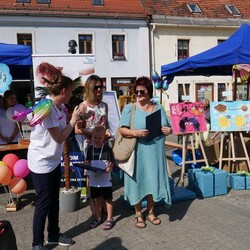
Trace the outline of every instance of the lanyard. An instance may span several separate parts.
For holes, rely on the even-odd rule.
[[[103,150],[104,143],[103,145],[102,143],[101,151],[99,155],[99,159],[97,160],[100,160],[102,156]],[[93,144],[92,153],[92,158],[94,161],[94,146]]]

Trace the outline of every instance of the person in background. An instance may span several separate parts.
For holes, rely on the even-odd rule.
[[[95,209],[95,217],[90,226],[91,229],[95,228],[102,223],[102,214],[103,200],[105,201],[107,213],[107,219],[103,229],[108,230],[112,229],[115,223],[113,219],[113,205],[112,198],[113,200],[112,191],[112,186],[111,173],[115,162],[112,150],[107,144],[104,144],[106,129],[102,126],[96,126],[92,131],[92,139],[93,145],[89,146],[87,150],[87,155],[86,159],[88,164],[91,166],[100,168],[105,171],[102,173],[89,171],[90,185],[90,191],[91,199],[94,199]]]
[[[202,133],[203,137],[203,140],[206,141],[208,139],[210,131],[210,101],[207,99],[205,99],[203,100],[204,104],[204,113],[206,121],[206,123],[207,131]]]
[[[132,177],[126,174],[124,177],[124,199],[134,206],[135,210],[135,226],[138,228],[144,228],[146,225],[145,220],[142,214],[142,201],[145,197],[147,201],[147,215],[146,220],[154,225],[158,225],[162,222],[155,214],[154,209],[155,203],[163,199],[167,206],[171,206],[171,197],[168,177],[166,164],[165,145],[165,136],[171,134],[172,130],[166,116],[166,113],[161,104],[152,101],[153,93],[153,85],[151,80],[147,77],[139,77],[135,82],[136,107],[134,117],[134,129],[130,129],[130,116],[132,108],[132,104],[128,104],[124,107],[119,124],[119,130],[122,136],[129,138],[135,137],[137,141],[135,148],[135,152],[134,173]],[[157,137],[148,141],[149,132],[146,128],[146,117],[159,110],[161,113],[161,134]]]
[[[77,121],[80,119],[81,113],[78,106],[75,107],[72,113],[71,118],[67,124],[67,111],[64,104],[68,103],[74,88],[74,82],[69,78],[64,76],[60,76],[51,79],[48,86],[50,93],[47,97],[52,100],[52,105],[51,112],[44,119],[41,123],[32,128],[30,139],[30,144],[28,150],[28,167],[29,167],[34,187],[37,195],[34,215],[33,220],[33,235],[32,250],[43,250],[47,249],[44,245],[44,233],[46,218],[48,215],[48,224],[47,228],[48,234],[48,244],[58,244],[64,246],[69,246],[73,244],[73,240],[60,233],[59,222],[59,196],[61,172],[61,158],[63,150],[63,144],[73,129]]]
[[[7,117],[6,112],[9,108],[14,106],[17,102],[16,96],[14,92],[10,90],[8,90],[4,92],[3,103],[3,107],[0,108],[0,144],[4,144],[17,143],[19,138],[21,138],[21,134],[17,123],[11,120]]]
[[[105,130],[106,130],[105,135],[105,140],[111,137],[111,132],[109,131],[108,118],[108,107],[106,103],[102,101],[103,97],[103,88],[104,88],[102,79],[96,75],[90,75],[86,81],[84,91],[84,95],[83,97],[84,101],[78,106],[83,110],[87,110],[81,120],[76,123],[75,130],[75,134],[82,135],[84,140],[83,145],[83,151],[86,158],[87,147],[92,144],[92,131],[95,126],[104,126]],[[87,176],[86,181],[86,185],[88,196],[90,193],[88,171],[84,171]],[[91,210],[93,215],[95,215],[94,206],[94,201],[90,198],[90,204]]]

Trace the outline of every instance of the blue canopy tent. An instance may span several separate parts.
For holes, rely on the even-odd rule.
[[[32,51],[30,46],[12,44],[8,44],[0,43],[0,63],[2,63],[6,64],[10,68],[10,72],[14,80],[15,79],[30,79],[30,69],[32,65]]]
[[[250,26],[246,24],[242,24],[240,28],[234,33],[224,42],[206,51],[191,57],[172,63],[161,66],[161,77],[167,77],[167,79],[173,79],[174,76],[179,76],[202,75],[206,76],[217,75],[232,75],[232,66],[236,64],[250,64]]]

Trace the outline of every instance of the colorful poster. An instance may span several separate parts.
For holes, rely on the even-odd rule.
[[[87,56],[79,54],[80,55],[71,55],[73,54],[65,55],[38,55],[34,54],[36,55],[32,55],[33,61],[34,81],[35,93],[35,97],[39,99],[39,93],[36,89],[36,87],[43,87],[47,85],[46,80],[45,82],[43,78],[50,79],[55,75],[59,73],[69,77],[73,79],[73,80],[81,76],[81,85],[84,85],[86,80],[89,76],[95,72],[94,65],[94,57],[91,55]]]
[[[229,101],[227,102],[211,102],[210,105],[211,127],[211,131],[246,131],[250,130],[250,118],[249,120],[250,112],[250,101]]]
[[[185,102],[181,103],[174,103],[170,104],[170,115],[172,123],[172,127],[174,134],[191,133],[200,132],[204,132],[207,130],[206,126],[206,122],[204,112],[204,104],[201,102]]]

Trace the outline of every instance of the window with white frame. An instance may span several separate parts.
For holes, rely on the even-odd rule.
[[[32,47],[32,34],[28,33],[18,33],[17,36],[17,44],[22,45],[28,45]]]
[[[123,34],[112,34],[112,59],[115,60],[126,60],[125,42],[126,36]]]
[[[178,42],[178,60],[188,58],[189,56],[189,40],[185,40],[179,39]]]
[[[93,35],[91,34],[79,34],[78,37],[79,50],[79,54],[91,54],[95,53],[93,51]]]

